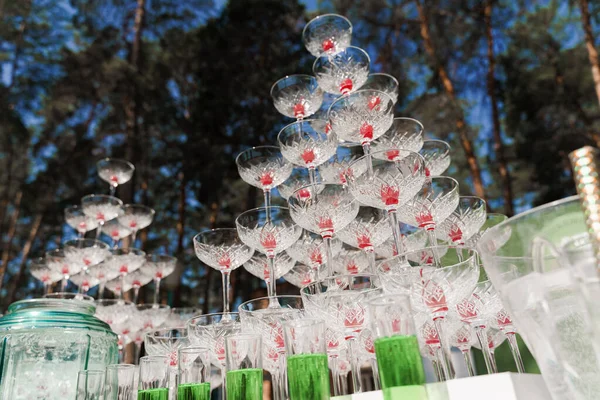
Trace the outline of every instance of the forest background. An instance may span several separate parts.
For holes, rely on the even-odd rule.
[[[154,223],[140,235],[145,251],[175,255],[179,261],[176,272],[165,280],[162,301],[174,306],[196,306],[207,312],[221,309],[220,276],[195,258],[192,243],[193,234],[208,228],[233,226],[236,214],[261,204],[261,194],[239,179],[234,159],[240,151],[251,146],[275,143],[276,133],[290,121],[276,112],[268,92],[273,82],[287,74],[310,73],[313,60],[301,42],[302,28],[311,17],[331,11],[346,15],[354,25],[353,43],[367,50],[372,60],[372,71],[391,73],[401,84],[396,116],[410,116],[423,122],[427,137],[446,140],[453,146],[450,174],[460,180],[462,193],[485,197],[494,211],[510,215],[575,192],[567,156],[570,151],[587,144],[600,145],[600,63],[596,47],[600,10],[600,2],[583,0],[378,0],[364,1],[232,0],[228,2],[203,0],[0,0],[0,312],[15,300],[41,295],[42,285],[29,274],[27,262],[77,235],[64,221],[63,209],[91,193],[108,193],[108,185],[97,177],[95,161],[107,156],[126,158],[136,165],[134,179],[116,192],[125,201],[146,204],[157,211]],[[235,305],[264,291],[260,281],[241,268],[232,274],[232,297]],[[142,298],[151,299],[151,288],[142,292]],[[294,291],[283,283],[281,291]]]

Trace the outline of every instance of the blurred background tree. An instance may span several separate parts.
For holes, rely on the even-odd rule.
[[[494,211],[510,214],[574,193],[567,153],[585,144],[600,144],[600,79],[595,39],[600,21],[600,4],[583,0],[543,0],[516,2],[505,0],[334,0],[330,1],[270,0],[191,1],[163,0],[0,0],[0,259],[0,311],[13,301],[41,294],[42,286],[27,271],[27,262],[76,235],[64,222],[63,209],[89,193],[107,193],[107,186],[96,176],[95,161],[106,156],[127,158],[137,166],[133,181],[119,188],[117,195],[126,201],[146,204],[157,210],[155,221],[141,236],[146,251],[173,254],[180,260],[176,272],[166,281],[164,301],[172,305],[194,305],[211,312],[221,308],[219,276],[196,260],[191,242],[194,234],[206,228],[232,226],[236,214],[260,204],[259,194],[239,179],[233,158],[248,146],[273,143],[277,132],[289,121],[275,111],[268,93],[273,82],[289,73],[311,73],[312,58],[300,42],[303,25],[316,14],[336,11],[349,17],[354,25],[354,43],[370,53],[373,71],[388,72],[399,79],[401,88],[395,115],[415,117],[423,122],[428,137],[446,140],[453,146],[451,174],[461,180],[461,193],[485,196]],[[265,290],[258,280],[240,268],[231,277],[235,304]],[[282,291],[294,291],[284,284]]]

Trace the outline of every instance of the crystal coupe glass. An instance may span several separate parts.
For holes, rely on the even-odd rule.
[[[113,158],[104,158],[97,162],[96,164],[99,177],[110,185],[110,195],[113,197],[118,186],[127,182],[132,178],[135,168],[133,164],[125,160]]]
[[[302,34],[302,40],[307,49],[313,56],[318,57],[325,55],[332,55],[344,49],[350,45],[352,32],[352,25],[348,19],[338,14],[324,14],[314,18],[305,25]]]
[[[319,86],[315,77],[308,75],[290,75],[280,79],[272,85],[270,93],[275,107],[282,115],[300,120],[308,117],[315,113],[320,107],[323,101],[323,91]]]
[[[364,50],[357,47],[349,46],[344,49],[331,56],[327,55],[321,56],[314,61],[313,68],[313,72],[321,88],[326,92],[336,95],[346,95],[360,88],[366,81],[368,77],[370,65],[370,59],[368,55]]]

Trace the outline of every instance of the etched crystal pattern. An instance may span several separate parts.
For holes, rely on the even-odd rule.
[[[347,184],[347,174],[357,174],[358,177],[367,171],[367,165],[366,160],[357,155],[352,155],[340,156],[336,155],[327,162],[321,165],[319,168],[320,173],[325,183],[336,184]],[[349,168],[351,164],[353,168]]]
[[[225,349],[225,336],[242,332],[242,325],[239,321],[239,317],[237,313],[230,313],[231,319],[219,318],[210,319],[208,315],[206,320],[198,319],[192,319],[188,325],[188,329],[190,341],[194,344],[207,347],[211,352],[212,362],[221,368],[225,367],[226,360]]]
[[[397,161],[411,153],[399,151],[400,150],[406,150],[414,152],[419,152],[423,145],[423,132],[421,124],[411,119],[403,118],[395,118],[391,128],[383,135],[372,142],[372,152],[378,154],[373,154],[374,157],[393,161]]]
[[[479,231],[486,220],[486,206],[484,201],[476,197],[460,197],[458,206],[454,212],[440,224],[436,228],[436,235],[439,239],[444,240],[450,243],[463,244]]]
[[[321,120],[305,120],[288,125],[282,130],[278,136],[281,152],[286,159],[295,165],[308,168],[313,168],[324,163],[336,153],[338,142],[336,135],[332,132],[327,132],[327,121]]]
[[[254,252],[254,250],[239,240],[233,243],[213,244],[207,244],[199,242],[195,240],[194,245],[196,255],[202,262],[215,269],[227,272],[238,268],[250,258]]]
[[[282,114],[291,118],[305,118],[315,113],[320,107],[323,101],[323,92],[316,82],[297,81],[286,86],[284,81],[280,88],[275,88],[272,92],[273,102],[276,109]]]
[[[300,288],[309,284],[315,281],[313,268],[307,265],[303,264],[296,263],[294,267],[287,272],[283,277],[286,281],[295,286]]]
[[[263,280],[267,281],[271,279],[266,256],[261,254],[256,254],[244,264],[244,268],[253,275]],[[274,259],[275,279],[277,280],[290,271],[296,263],[294,259],[284,252],[276,255]]]
[[[364,207],[359,210],[358,216],[343,229],[335,235],[345,243],[365,251],[373,251],[375,247],[379,246],[392,235],[392,230],[387,215],[381,210],[366,208]]]
[[[359,274],[365,271],[369,268],[369,259],[367,254],[361,250],[342,249],[338,255],[334,259],[334,270],[339,274],[345,275],[348,274]]]
[[[307,24],[303,34],[303,41],[307,49],[313,56],[318,57],[324,54],[330,55],[343,50],[350,45],[351,41],[352,27],[346,19],[339,16],[331,15],[329,16],[321,16],[311,21]]]
[[[286,250],[287,254],[294,259],[313,268],[314,269],[323,264],[327,264],[327,256],[325,246],[321,236],[311,232],[305,232],[303,236]],[[332,256],[335,258],[342,248],[342,242],[334,238],[331,241],[331,248]]]
[[[365,52],[359,49],[350,47],[331,56],[322,56],[317,59],[313,66],[313,72],[318,81],[320,87],[325,91],[336,95],[345,94],[355,91],[361,87],[366,81],[369,73],[370,63],[368,56]]]
[[[398,209],[398,217],[400,221],[417,227],[430,229],[445,220],[456,208],[459,201],[458,184],[449,178],[441,177],[432,179],[433,186],[426,185],[413,198]],[[435,185],[437,179],[455,183],[455,185],[449,185],[439,186]]]
[[[294,166],[281,156],[279,157],[256,157],[250,160],[246,161],[244,166],[238,165],[238,171],[242,179],[247,183],[263,190],[269,190],[283,183],[290,175]]]

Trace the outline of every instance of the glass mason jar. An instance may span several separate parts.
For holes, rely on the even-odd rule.
[[[95,308],[94,304],[88,301],[53,299],[35,299],[15,302],[9,306],[8,314],[0,319],[0,399],[23,400],[43,399],[48,400],[75,399],[78,372],[87,369],[101,369],[118,361],[117,335],[112,332],[109,325],[94,316]]]

